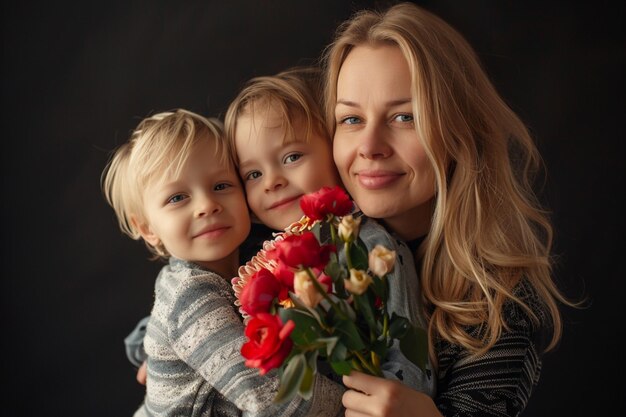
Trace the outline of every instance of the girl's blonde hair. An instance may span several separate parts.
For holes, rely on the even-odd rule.
[[[216,119],[208,119],[186,110],[180,109],[170,112],[162,112],[143,119],[133,131],[128,141],[117,148],[104,169],[101,179],[101,186],[107,201],[115,211],[121,231],[136,240],[141,238],[137,225],[146,222],[143,201],[144,191],[148,185],[165,178],[177,178],[196,144],[202,141],[209,141],[215,145],[216,162],[229,167],[233,166],[228,146],[225,142],[222,123]],[[169,255],[161,243],[156,248],[145,242],[149,250],[158,257],[167,258]]]
[[[424,311],[427,319],[431,360],[436,364],[434,344],[438,339],[461,345],[477,356],[491,348],[507,325],[503,312],[504,303],[512,301],[522,307],[535,324],[551,326],[552,336],[546,348],[551,350],[560,340],[562,323],[557,302],[569,303],[561,294],[552,279],[551,261],[552,227],[546,212],[542,210],[532,189],[533,176],[543,166],[539,153],[526,127],[498,94],[485,73],[473,49],[459,33],[438,17],[413,4],[401,3],[383,12],[361,11],[340,26],[334,41],[324,53],[326,82],[325,99],[327,123],[334,135],[338,76],[343,62],[353,48],[360,45],[393,45],[399,48],[407,61],[412,78],[411,95],[417,136],[422,142],[436,174],[436,202],[429,234],[416,255],[421,259],[421,283]],[[516,286],[523,278],[530,286],[529,291],[516,291],[529,286]],[[473,333],[472,328],[481,330],[479,334]]]
[[[308,142],[312,132],[328,138],[322,107],[322,82],[321,69],[314,67],[294,67],[272,76],[261,76],[250,79],[229,106],[225,116],[225,133],[234,155],[234,139],[237,127],[237,119],[243,115],[252,115],[259,110],[264,116],[269,108],[278,113],[284,133],[283,141],[301,140]],[[304,136],[300,133],[302,128],[293,126],[298,121],[304,121]]]

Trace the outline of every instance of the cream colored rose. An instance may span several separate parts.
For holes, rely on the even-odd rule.
[[[372,278],[364,271],[352,268],[350,271],[350,276],[349,280],[344,280],[345,288],[351,293],[359,295],[364,293],[372,282]]]
[[[315,308],[323,298],[323,296],[317,289],[307,271],[303,270],[294,273],[294,292],[302,302],[302,303],[311,308]]]
[[[368,261],[369,270],[378,277],[382,277],[388,273],[393,270],[396,258],[396,252],[392,251],[381,245],[376,245],[369,254]]]
[[[338,234],[341,239],[345,242],[350,242],[355,241],[357,237],[359,232],[359,227],[361,222],[361,218],[356,219],[351,215],[347,215],[341,218],[338,228]]]

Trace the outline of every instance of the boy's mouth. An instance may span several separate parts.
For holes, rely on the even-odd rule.
[[[294,202],[299,200],[301,196],[302,195],[298,195],[296,196],[290,197],[279,200],[274,203],[270,206],[269,205],[268,210],[270,210],[282,208],[289,205]]]

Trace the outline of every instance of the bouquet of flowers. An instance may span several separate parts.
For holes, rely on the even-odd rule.
[[[247,366],[258,368],[262,375],[274,368],[280,368],[280,386],[275,401],[285,401],[298,394],[307,400],[310,396],[319,358],[326,361],[338,375],[348,374],[352,369],[382,377],[381,365],[394,339],[400,339],[402,351],[407,358],[423,369],[426,361],[426,339],[423,330],[413,328],[406,318],[388,312],[387,303],[389,292],[388,274],[393,270],[396,256],[395,252],[379,245],[368,253],[365,244],[358,238],[361,219],[350,216],[354,204],[341,188],[324,187],[320,191],[302,197],[300,204],[305,216],[264,245],[263,249],[239,270],[239,276],[233,279],[233,285],[246,326],[245,331],[248,340],[241,349]]]

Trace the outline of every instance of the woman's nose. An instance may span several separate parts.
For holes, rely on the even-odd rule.
[[[388,142],[388,133],[386,128],[380,124],[376,123],[371,123],[366,128],[361,131],[362,137],[358,138],[359,142],[358,153],[360,157],[367,159],[383,159],[389,157],[392,153],[392,149]]]

